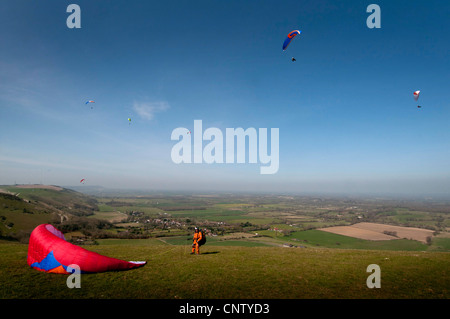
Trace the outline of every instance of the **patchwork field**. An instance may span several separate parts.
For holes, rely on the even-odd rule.
[[[362,222],[349,226],[340,226],[321,228],[319,230],[356,238],[368,240],[390,240],[402,238],[407,239],[416,240],[425,243],[427,242],[427,237],[432,237],[434,232],[430,230],[419,228],[388,225],[383,224]]]

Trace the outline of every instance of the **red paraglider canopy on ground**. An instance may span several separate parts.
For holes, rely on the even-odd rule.
[[[126,261],[105,256],[87,250],[83,248],[67,242],[62,232],[49,224],[41,224],[34,229],[30,237],[27,261],[29,266],[38,270],[51,273],[58,273],[69,274],[68,267],[74,268],[73,264],[78,267],[82,273],[92,273],[110,271],[127,270],[140,267],[145,265],[146,261]]]

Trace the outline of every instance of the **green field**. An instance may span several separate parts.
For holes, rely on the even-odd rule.
[[[0,289],[0,299],[242,299],[450,299],[450,236],[447,229],[450,225],[450,204],[445,201],[404,201],[275,196],[195,195],[132,195],[94,197],[65,189],[20,188],[13,186],[1,187],[10,193],[0,193]],[[28,237],[33,228],[42,223],[51,223],[65,231],[66,238],[80,241],[84,248],[108,256],[126,260],[145,260],[149,263],[145,267],[129,271],[82,275],[82,289],[68,289],[65,275],[46,274],[30,268],[26,262]],[[433,237],[427,244],[409,239],[399,239],[379,241],[364,240],[321,231],[314,228],[341,225],[350,225],[361,221],[433,229]],[[209,230],[206,246],[201,247],[201,256],[190,255],[193,229],[196,226]],[[371,289],[366,286],[367,268],[372,263],[381,267],[381,289]]]
[[[445,253],[311,248],[303,249],[272,247],[252,247],[207,245],[202,248],[202,255],[190,255],[190,245],[171,245],[154,239],[140,242],[113,242],[87,247],[93,251],[109,256],[127,260],[147,260],[148,264],[142,268],[129,271],[81,275],[81,289],[69,289],[66,284],[67,276],[43,273],[30,268],[26,263],[27,245],[0,241],[0,299],[6,299],[76,299],[80,298],[111,299],[247,299],[315,299],[319,298],[344,299],[379,299],[450,298],[450,254]],[[366,270],[369,264],[378,264],[381,270],[381,288],[367,288],[366,281],[369,274]]]
[[[329,248],[356,249],[369,249],[392,250],[425,251],[429,248],[424,244],[417,241],[403,239],[384,241],[372,241],[359,239],[316,230],[310,230],[308,231],[301,231],[292,233],[289,237],[290,239],[305,245],[321,246]]]

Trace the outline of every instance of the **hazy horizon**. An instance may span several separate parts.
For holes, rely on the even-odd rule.
[[[42,187],[53,186],[71,190],[89,195],[110,197],[111,196],[134,196],[138,197],[143,196],[216,196],[234,196],[238,197],[243,196],[257,196],[298,197],[332,199],[346,199],[351,200],[353,199],[384,200],[441,201],[450,201],[450,194],[443,192],[428,193],[418,192],[404,192],[400,191],[396,192],[384,192],[376,191],[372,192],[362,191],[339,191],[333,190],[327,191],[322,189],[314,191],[312,190],[296,191],[268,190],[251,190],[247,189],[243,190],[229,189],[194,189],[172,188],[168,189],[154,188],[132,188],[108,187],[97,185],[84,186],[76,185],[34,184],[23,184],[0,185],[0,190],[4,187],[23,187],[38,188]]]

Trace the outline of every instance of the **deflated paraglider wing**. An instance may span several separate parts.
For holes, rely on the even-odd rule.
[[[81,273],[92,273],[110,271],[127,270],[143,266],[147,263],[144,261],[125,261],[101,255],[72,244],[66,241],[64,235],[58,230],[50,224],[41,224],[34,229],[30,236],[27,262],[29,266],[40,271],[51,273],[70,274],[67,268],[72,265],[77,265],[80,269]]]
[[[285,40],[283,44],[283,51],[286,50],[286,49],[294,37],[302,33],[298,30],[293,30],[295,31],[292,31],[288,34],[286,39]]]

